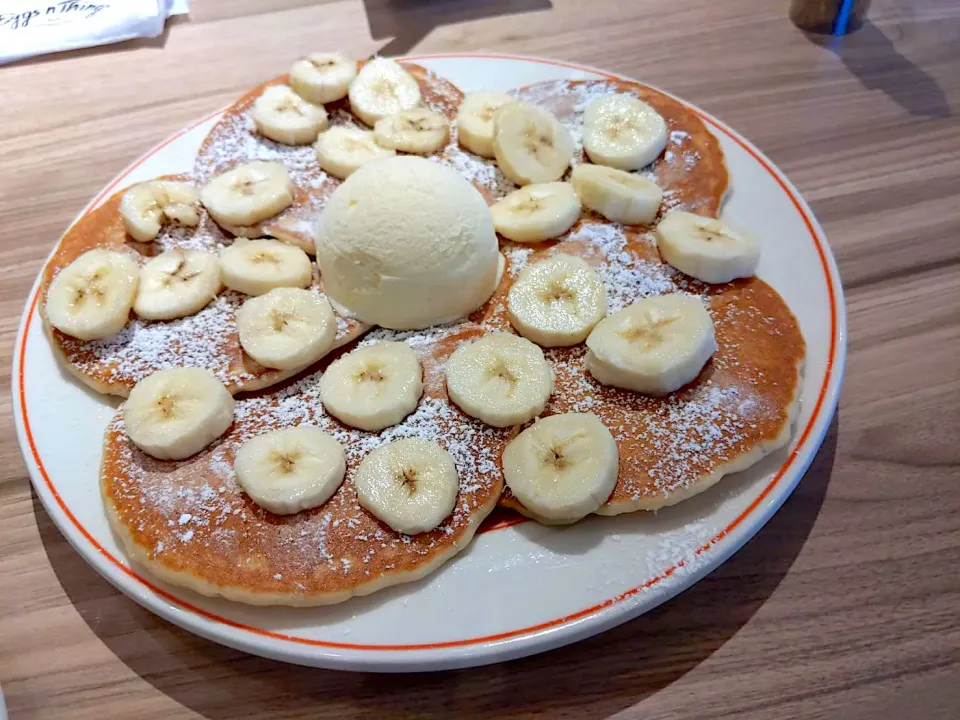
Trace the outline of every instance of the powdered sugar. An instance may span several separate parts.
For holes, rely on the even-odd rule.
[[[155,246],[150,250],[158,250],[162,252],[175,249],[217,252],[224,247],[225,238],[223,234],[206,215],[205,211],[201,211],[202,217],[200,224],[195,227],[184,226],[173,223],[166,224],[162,227],[160,232],[153,242]]]
[[[654,445],[657,451],[657,459],[651,464],[632,469],[636,472],[645,471],[660,492],[669,492],[685,485],[697,477],[696,469],[705,465],[719,464],[728,459],[727,454],[743,439],[746,420],[737,412],[743,397],[741,389],[735,386],[720,387],[708,381],[685,395],[668,397],[660,403],[656,413],[651,413],[641,427],[616,428],[615,434],[627,432]]]
[[[510,276],[514,278],[529,264],[530,255],[533,251],[533,247],[510,243],[502,246],[501,250],[508,262],[508,271]]]
[[[65,347],[85,351],[71,353],[75,365],[82,372],[93,375],[106,374],[109,379],[134,383],[158,370],[190,366],[206,368],[225,383],[250,379],[254,376],[230,366],[235,353],[230,350],[231,335],[236,332],[235,313],[244,298],[239,294],[227,290],[196,314],[168,322],[145,321],[134,317],[120,333],[105,339],[84,342],[71,339],[65,341]]]
[[[201,184],[205,183],[213,177],[243,163],[258,161],[281,162],[286,168],[293,182],[302,189],[319,189],[332,180],[319,166],[314,148],[310,145],[294,146],[277,143],[258,134],[248,110],[238,114],[226,114],[211,132],[196,160],[194,173]]]
[[[464,323],[454,323],[445,325],[439,325],[420,330],[398,331],[381,328],[377,328],[369,332],[357,345],[364,346],[385,341],[403,342],[416,350],[424,350],[432,347],[450,335],[462,330]]]
[[[613,313],[643,298],[675,292],[679,290],[673,279],[677,273],[667,265],[643,260],[634,253],[627,250],[627,241],[622,227],[615,224],[601,223],[583,223],[568,239],[587,241],[592,249],[604,259],[598,270],[608,292],[608,312]]]
[[[493,160],[489,160],[473,154],[460,147],[457,140],[455,122],[451,132],[451,141],[441,155],[429,158],[453,169],[487,195],[490,201],[496,200],[519,188],[505,176]]]

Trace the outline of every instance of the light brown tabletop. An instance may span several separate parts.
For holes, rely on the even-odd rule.
[[[850,347],[841,407],[815,463],[785,506],[749,544],[713,574],[661,608],[603,635],[551,653],[498,666],[420,676],[373,676],[296,668],[222,648],[160,620],[109,586],[67,544],[32,493],[11,424],[0,444],[0,678],[12,718],[364,718],[385,717],[742,718],[946,719],[960,717],[960,83],[960,3],[947,0],[874,0],[867,24],[854,35],[832,43],[807,37],[787,21],[787,2],[747,0],[422,0],[418,1],[194,0],[190,18],[173,21],[161,38],[37,59],[0,69],[0,284],[3,406],[9,417],[11,351],[24,300],[46,254],[75,213],[127,163],[177,129],[217,108],[313,49],[342,49],[350,54],[473,51],[533,54],[600,66],[660,86],[710,111],[751,139],[787,173],[815,209],[838,259],[847,294]]]

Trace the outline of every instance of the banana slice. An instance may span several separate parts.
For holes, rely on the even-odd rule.
[[[323,106],[310,103],[297,94],[290,86],[276,85],[267,88],[254,102],[251,115],[258,132],[267,138],[286,145],[306,145],[314,142],[319,134],[328,126],[328,116]]]
[[[587,338],[586,369],[601,383],[656,396],[666,395],[694,380],[717,349],[711,317],[699,297],[685,294],[669,294],[641,300],[623,309],[600,322]]]
[[[367,431],[378,431],[398,423],[416,409],[423,390],[421,367],[414,351],[403,342],[382,342],[358,348],[334,361],[321,376],[319,385],[322,403],[327,412],[345,424]]]
[[[125,326],[136,295],[139,279],[139,268],[135,260],[126,253],[95,248],[84,253],[60,271],[50,285],[45,302],[46,317],[51,325],[65,334],[83,340],[106,338],[119,332]]]
[[[524,243],[536,243],[560,236],[572,227],[580,216],[580,201],[571,184],[559,182],[528,185],[511,193],[490,207],[496,231],[509,240]]]
[[[121,199],[119,210],[121,218],[128,233],[135,241],[146,242],[155,239],[162,225],[168,222],[176,222],[186,226],[196,226],[199,222],[199,200],[196,188],[190,183],[174,181],[156,180],[134,185],[125,192]]]
[[[374,132],[350,127],[337,126],[329,129],[320,135],[315,145],[316,153],[320,167],[329,174],[340,179],[345,179],[366,163],[382,158],[396,156],[395,150],[382,147],[376,143]]]
[[[290,83],[294,91],[308,102],[319,105],[336,101],[346,96],[351,83],[357,75],[357,63],[338,53],[312,53],[294,63],[290,72]]]
[[[719,220],[700,216],[683,211],[674,210],[665,216],[656,228],[658,250],[666,262],[688,275],[707,283],[725,283],[737,278],[749,277],[755,274],[760,259],[760,244],[753,236],[734,229]]]
[[[466,94],[461,104],[456,118],[459,144],[468,151],[485,158],[494,158],[493,140],[495,131],[494,122],[495,113],[502,107],[516,102],[516,99],[504,93],[487,91]]]
[[[668,134],[666,121],[652,106],[630,95],[620,94],[598,98],[588,105],[584,113],[584,125],[583,146],[591,162],[624,170],[639,170],[657,159],[666,146]]]
[[[241,347],[254,360],[265,367],[288,370],[306,367],[326,355],[333,346],[337,330],[337,321],[329,301],[311,290],[279,286],[258,297],[248,298],[236,312],[236,321]]]
[[[450,398],[467,414],[495,427],[509,427],[529,421],[542,412],[553,390],[554,380],[553,373],[540,348],[528,340],[509,333],[498,332],[486,335],[475,341],[461,346],[449,357],[445,369],[447,389]]]
[[[295,427],[267,432],[244,442],[237,451],[234,461],[237,482],[252,500],[267,511],[284,516],[322,505],[333,495],[342,483],[346,469],[344,448],[333,436],[316,427],[300,425]]]
[[[309,258],[302,249],[276,240],[266,239],[249,240],[238,237],[232,245],[223,249],[220,254],[220,263],[223,282],[228,288],[250,295],[262,295],[277,287],[308,287],[312,281],[312,267]]]
[[[511,324],[523,336],[543,347],[571,346],[583,342],[596,324],[606,315],[607,299],[606,288],[596,270],[580,257],[558,254],[540,262],[527,266],[522,270],[508,293],[507,304]]]
[[[379,447],[362,460],[352,478],[360,505],[397,532],[413,535],[430,531],[439,526],[453,511],[459,489],[459,481],[452,455],[435,442],[419,438],[404,438]]]
[[[233,421],[235,401],[223,384],[208,370],[195,367],[159,370],[137,383],[122,406],[122,419],[128,436],[135,445],[152,457],[167,460],[180,460],[196,454],[224,433]]]
[[[201,191],[201,201],[215,221],[222,224],[238,226],[249,226],[278,214],[293,203],[294,186],[283,164],[279,162],[256,161],[241,165],[236,168],[211,179]]]
[[[216,254],[203,251],[177,248],[163,253],[149,260],[140,270],[139,286],[133,308],[137,315],[148,320],[168,320],[183,317],[197,313],[216,297],[222,287],[219,261]]]
[[[348,93],[351,110],[365,123],[372,127],[382,118],[418,107],[421,103],[421,92],[417,81],[396,62],[385,58],[375,58],[361,68],[355,80],[350,84]]]
[[[619,454],[617,444],[611,433],[595,415],[588,413],[569,413],[541,418],[508,443],[502,455],[504,477],[507,485],[520,502],[536,516],[551,524],[566,524],[574,522],[599,509],[611,494],[617,481],[619,466]]]
[[[493,146],[497,165],[505,175],[519,185],[552,182],[562,177],[568,168],[574,152],[574,143],[567,129],[549,112],[528,104],[516,102],[499,108],[494,117],[495,131]]]
[[[377,121],[374,127],[375,141],[382,147],[408,153],[426,155],[435,152],[447,144],[450,133],[450,124],[446,117],[426,108],[416,108],[385,117]]]
[[[661,205],[663,194],[661,189],[657,184],[635,174],[599,165],[587,164],[579,164],[572,172],[571,183],[584,206],[602,215],[611,221],[626,224],[636,224],[651,225],[655,219]]]

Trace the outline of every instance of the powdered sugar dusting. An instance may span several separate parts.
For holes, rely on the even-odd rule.
[[[245,297],[228,290],[194,315],[167,322],[156,322],[133,318],[120,333],[105,339],[85,342],[69,339],[64,343],[67,348],[76,347],[74,364],[82,372],[94,375],[106,374],[110,380],[136,382],[158,370],[191,366],[208,369],[223,382],[228,383],[252,379],[253,375],[231,367],[231,336],[236,333],[235,312]]]
[[[248,110],[238,114],[226,114],[213,129],[196,161],[194,173],[201,184],[208,182],[211,178],[241,164],[256,161],[281,162],[286,168],[293,182],[302,189],[320,189],[332,179],[319,167],[313,145],[294,146],[277,143],[258,134]]]
[[[162,252],[175,249],[217,252],[224,247],[225,236],[207,215],[205,211],[201,210],[201,222],[197,227],[184,226],[174,223],[170,223],[162,226],[161,231],[153,241],[154,246],[151,250]]]
[[[398,331],[381,328],[377,328],[368,333],[357,345],[364,346],[386,341],[403,342],[416,350],[425,350],[433,347],[439,342],[453,334],[463,330],[463,322],[435,326],[420,330]]]
[[[487,195],[488,202],[502,198],[519,187],[507,178],[493,160],[483,158],[467,151],[458,145],[456,122],[451,126],[451,139],[449,144],[439,156],[434,156],[430,158],[453,169]]]
[[[529,264],[530,256],[533,251],[533,247],[512,243],[506,243],[501,246],[501,250],[508,262],[508,271],[510,276],[514,278]]]
[[[650,464],[631,468],[632,472],[645,473],[653,482],[657,490],[666,493],[685,486],[698,477],[697,468],[712,464],[720,465],[729,459],[728,453],[744,439],[744,431],[750,420],[739,411],[743,398],[743,391],[735,386],[720,387],[708,382],[683,395],[669,397],[662,401],[655,412],[646,417],[644,423],[635,426],[619,427],[614,430],[615,437],[628,435],[650,443],[656,448],[656,459]],[[635,494],[634,499],[639,499],[639,494]]]
[[[646,261],[627,249],[627,241],[622,227],[615,224],[601,223],[583,223],[568,239],[585,241],[604,259],[598,270],[607,288],[608,298],[608,312],[613,313],[641,299],[680,291],[674,280],[677,272],[665,264]]]

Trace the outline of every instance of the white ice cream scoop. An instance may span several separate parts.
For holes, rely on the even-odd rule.
[[[362,321],[394,329],[416,329],[449,322],[469,314],[490,298],[498,281],[499,250],[490,212],[480,193],[454,170],[422,158],[403,156],[375,161],[357,170],[331,196],[316,229],[317,256],[325,292],[339,311]]]

